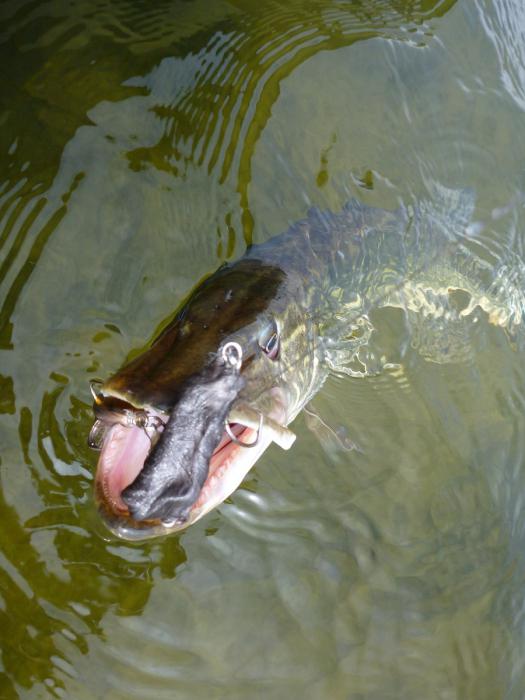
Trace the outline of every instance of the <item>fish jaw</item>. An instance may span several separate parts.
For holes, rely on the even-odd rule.
[[[264,429],[264,421],[261,431],[238,424],[229,424],[238,442],[233,442],[225,432],[210,459],[207,477],[186,519],[169,521],[153,520],[135,521],[131,516],[128,508],[121,496],[123,490],[133,482],[140,472],[151,449],[151,441],[145,431],[137,426],[113,425],[106,435],[98,463],[95,481],[95,493],[100,511],[109,529],[120,539],[139,541],[183,530],[201,518],[221,503],[236,490],[251,469],[272,442],[272,431]],[[282,402],[275,399],[276,391],[272,390],[274,397],[272,409],[267,416],[283,426],[286,420],[286,411]],[[250,445],[256,441],[254,446],[246,447],[239,443]]]
[[[198,520],[220,504],[237,489],[251,469],[270,445],[272,441],[272,437],[263,430],[256,445],[249,448],[238,445],[231,441],[213,455],[210,461],[210,471],[197,500],[191,510],[188,520],[183,527],[187,527]],[[251,428],[245,428],[237,439],[249,445],[256,439],[257,431]]]

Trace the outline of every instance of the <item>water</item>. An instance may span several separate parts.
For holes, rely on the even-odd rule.
[[[524,11],[520,0],[316,2],[233,2],[107,3],[9,2],[2,9],[1,58],[4,67],[0,116],[0,576],[1,698],[144,698],[471,699],[524,697],[525,454],[523,418],[525,378],[521,351],[481,313],[469,332],[469,353],[462,362],[430,363],[416,349],[400,311],[377,312],[375,347],[402,367],[364,379],[332,377],[314,403],[329,424],[343,426],[361,451],[342,452],[323,445],[300,416],[294,425],[299,439],[290,454],[271,447],[231,500],[180,536],[134,545],[112,540],[99,521],[91,496],[96,455],[85,446],[92,419],[87,380],[108,375],[131,351],[141,347],[201,277],[243,251],[247,242],[265,240],[303,216],[310,204],[338,211],[351,196],[379,208],[414,203],[430,195],[435,184],[476,190],[476,221],[486,223],[479,235],[489,257],[524,256],[523,179],[525,84]]]

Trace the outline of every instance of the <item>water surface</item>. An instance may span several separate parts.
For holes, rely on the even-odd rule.
[[[520,344],[479,315],[462,361],[428,362],[400,312],[379,312],[374,349],[401,367],[364,378],[332,377],[314,403],[327,422],[344,428],[361,449],[347,453],[327,448],[299,416],[296,446],[288,454],[271,447],[232,499],[181,535],[137,545],[114,541],[99,521],[91,496],[96,455],[85,446],[92,420],[88,380],[105,377],[147,340],[203,275],[243,252],[249,242],[266,240],[317,206],[337,211],[352,197],[377,207],[409,206],[432,196],[436,185],[474,189],[480,237],[490,259],[524,255],[523,189],[525,83],[524,10],[520,0],[215,1],[173,2],[10,2],[2,7],[1,57],[4,68],[0,106],[0,581],[1,697],[280,699],[520,699],[525,695],[524,658],[524,366]]]

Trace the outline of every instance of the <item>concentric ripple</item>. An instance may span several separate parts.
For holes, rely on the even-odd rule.
[[[16,2],[4,6],[0,53],[4,70],[0,111],[0,544],[0,696],[11,698],[276,698],[515,698],[524,697],[524,454],[525,364],[523,360],[523,110],[525,99],[522,4],[517,0],[429,0],[165,2]],[[116,541],[104,530],[92,501],[92,474],[96,458],[85,443],[92,421],[88,380],[104,377],[151,337],[198,280],[251,243],[281,232],[313,206],[338,212],[351,197],[383,209],[432,207],[432,228],[406,234],[407,258],[441,263],[434,238],[447,235],[448,208],[436,194],[438,185],[476,193],[473,215],[457,238],[455,264],[509,312],[508,324],[481,304],[463,319],[468,299],[457,295],[443,311],[442,297],[414,283],[406,307],[372,310],[368,319],[352,319],[351,332],[366,334],[352,376],[331,375],[306,416],[296,420],[297,444],[287,454],[272,446],[230,500],[181,536],[134,546]],[[374,256],[358,280],[399,280],[399,268]]]

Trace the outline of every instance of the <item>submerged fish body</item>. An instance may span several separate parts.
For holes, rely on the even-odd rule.
[[[380,306],[399,306],[408,313],[434,319],[438,325],[427,324],[423,353],[438,361],[456,358],[453,343],[447,343],[449,358],[432,338],[443,334],[444,322],[454,325],[479,306],[488,313],[490,321],[511,330],[519,324],[524,307],[521,265],[512,260],[514,274],[495,286],[496,273],[469,246],[468,228],[474,207],[472,192],[441,189],[438,205],[422,204],[416,211],[375,209],[351,200],[339,214],[311,210],[307,218],[263,244],[251,247],[237,262],[225,265],[199,285],[151,347],[119,370],[95,391],[95,422],[93,442],[99,442],[102,449],[95,480],[99,507],[110,528],[121,538],[140,539],[179,530],[196,521],[232,493],[272,441],[289,448],[294,436],[286,427],[319,390],[331,370],[352,373],[349,366],[369,337],[368,312]],[[469,299],[460,309],[450,303],[450,292],[461,289]]]

